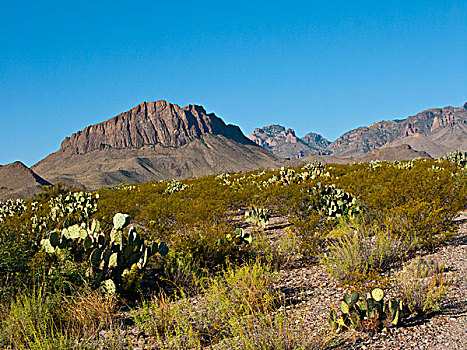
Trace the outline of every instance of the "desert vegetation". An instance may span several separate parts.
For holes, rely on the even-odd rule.
[[[440,160],[423,159],[404,162],[378,162],[337,165],[308,164],[300,167],[208,176],[184,180],[126,184],[89,193],[61,185],[45,187],[41,193],[25,201],[8,201],[0,205],[0,342],[3,349],[125,349],[134,347],[164,349],[321,349],[345,347],[350,335],[357,333],[374,334],[405,325],[404,321],[436,312],[453,287],[453,277],[440,262],[428,259],[425,255],[438,249],[458,230],[454,218],[467,207],[467,172],[465,154],[456,153]],[[308,322],[317,312],[305,303],[314,296],[310,286],[293,293],[280,282],[297,266],[314,266],[340,287],[326,306],[326,318],[315,324]]]

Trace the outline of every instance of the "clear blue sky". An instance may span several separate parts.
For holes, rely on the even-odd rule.
[[[254,128],[274,123],[294,128],[300,137],[313,130],[333,141],[345,131],[380,120],[403,118],[430,107],[459,106],[467,101],[467,4],[465,0],[443,1],[228,1],[48,1],[2,1],[0,16],[0,165],[19,160],[30,166],[58,149],[63,138],[89,125],[106,120],[143,102],[162,99],[181,105],[200,104],[226,121],[240,126],[244,133],[250,133]]]

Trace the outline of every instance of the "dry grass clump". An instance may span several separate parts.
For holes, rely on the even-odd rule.
[[[400,293],[404,301],[409,307],[410,311],[417,314],[422,314],[440,310],[441,301],[452,287],[454,280],[446,275],[444,265],[440,264],[436,261],[428,259],[418,258],[407,266],[397,275],[398,287]]]
[[[331,348],[332,343],[335,339],[333,334],[326,335],[322,334],[318,336],[314,334],[311,329],[306,326],[305,322],[307,309],[300,312],[290,312],[283,308],[280,312],[269,314],[259,314],[254,317],[244,318],[237,317],[231,319],[232,323],[230,324],[231,336],[223,340],[221,344],[229,349],[242,350],[272,349],[285,350],[314,350]]]
[[[276,276],[269,267],[257,262],[236,268],[232,267],[227,268],[221,276],[211,279],[201,296],[189,300],[183,295],[178,299],[157,298],[150,303],[146,303],[140,308],[133,311],[134,318],[139,328],[149,335],[155,336],[159,341],[161,348],[174,349],[196,348],[213,345],[223,339],[232,336],[232,324],[236,323],[235,319],[241,319],[254,315],[266,314],[277,308],[280,303],[279,293],[271,289]]]
[[[321,261],[326,267],[329,273],[334,277],[345,282],[356,282],[365,276],[371,275],[378,271],[386,270],[401,260],[408,248],[402,241],[379,229],[366,226],[365,224],[354,221],[345,221],[340,224],[332,233],[327,251],[321,256]]]
[[[41,286],[28,293],[18,295],[9,308],[1,324],[1,340],[3,346],[18,349],[75,349],[86,348],[86,344],[93,342],[98,338],[98,333],[103,330],[110,331],[116,326],[113,321],[117,306],[115,297],[105,297],[98,291],[82,290],[74,296],[67,296],[59,294],[48,294]]]

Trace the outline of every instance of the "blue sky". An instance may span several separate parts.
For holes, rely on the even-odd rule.
[[[144,101],[164,100],[181,105],[200,104],[226,121],[240,126],[245,134],[256,128],[275,122],[294,129],[299,137],[313,130],[333,141],[345,131],[376,121],[403,118],[427,108],[450,105],[459,106],[467,101],[467,7],[466,1],[231,1],[47,1],[2,1],[0,19],[0,165],[19,160],[30,166],[58,149],[63,138],[89,125],[106,120]]]

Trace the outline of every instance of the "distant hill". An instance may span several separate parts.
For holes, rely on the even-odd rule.
[[[406,119],[376,122],[366,127],[361,127],[347,132],[331,143],[319,134],[310,133],[301,138],[296,137],[294,130],[278,125],[273,125],[255,129],[253,133],[248,136],[251,140],[280,157],[289,158],[305,158],[311,155],[330,155],[340,158],[360,158],[373,151],[384,147],[393,148],[391,152],[387,151],[378,154],[388,156],[392,159],[407,157],[409,153],[405,145],[409,145],[412,151],[426,152],[431,157],[438,158],[456,150],[467,151],[467,103],[460,107],[449,107],[429,109]],[[393,152],[403,152],[398,156]],[[422,153],[422,157],[426,156]]]
[[[191,177],[224,172],[232,172],[274,167],[284,165],[284,161],[250,141],[237,126],[227,125],[219,118],[213,114],[207,114],[202,106],[190,105],[183,108],[165,101],[143,103],[130,110],[101,123],[90,126],[74,134],[63,141],[59,150],[34,165],[32,169],[42,176],[55,182],[63,182],[71,185],[94,189],[104,186],[110,186],[124,182],[128,183]]]
[[[367,153],[361,157],[356,159],[359,161],[368,162],[374,160],[396,161],[411,160],[417,158],[424,158],[431,159],[432,157],[427,153],[423,151],[417,151],[413,149],[410,145],[403,145],[392,147],[384,146],[380,148]]]
[[[18,161],[13,163],[5,165],[0,165],[0,200],[3,201],[9,199],[28,198],[39,192],[44,185],[52,185],[50,183],[39,176],[21,162]]]

